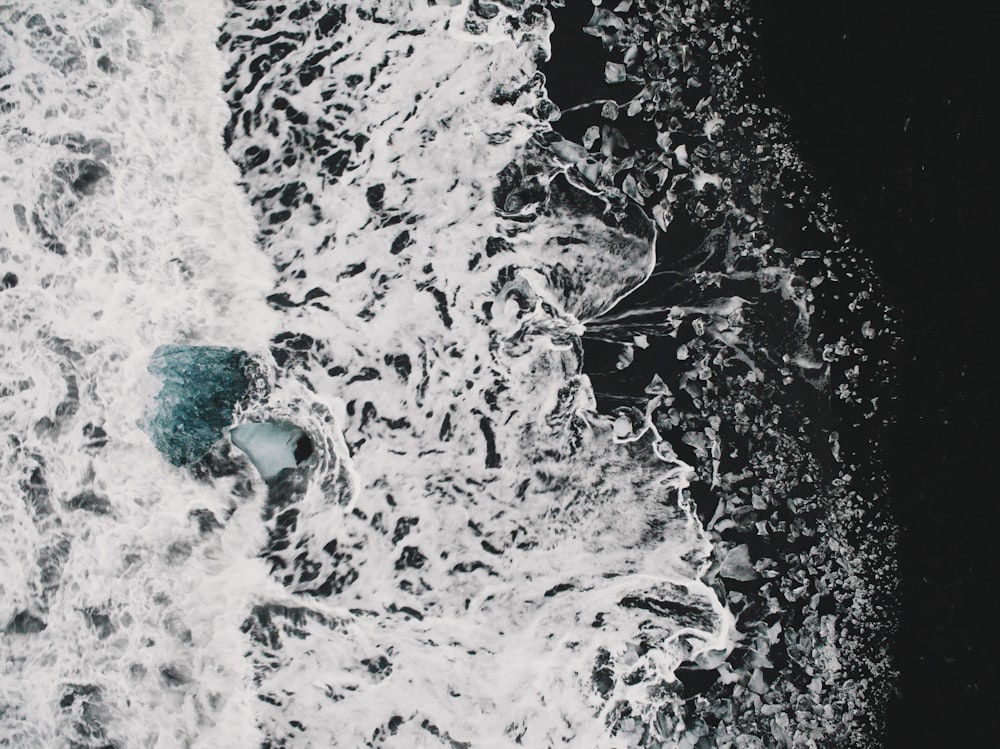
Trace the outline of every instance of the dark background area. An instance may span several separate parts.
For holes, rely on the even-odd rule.
[[[997,126],[992,31],[981,11],[951,3],[932,6],[899,2],[800,3],[793,0],[751,0],[759,41],[761,82],[767,99],[790,116],[790,129],[821,187],[831,187],[835,206],[853,240],[873,262],[890,302],[901,310],[904,338],[895,412],[898,422],[888,439],[894,514],[901,526],[900,553],[902,607],[898,645],[901,698],[890,707],[887,747],[995,746],[1000,714],[997,668],[997,559],[1000,541],[994,538],[1000,516],[994,473],[1000,465],[1000,399],[997,392],[997,243],[993,204]]]
[[[994,227],[997,115],[993,30],[980,7],[949,3],[933,7],[896,0],[841,0],[833,4],[792,0],[748,0],[758,38],[756,78],[767,104],[780,108],[789,118],[789,131],[821,188],[830,188],[834,207],[852,241],[872,263],[887,299],[902,319],[898,378],[882,401],[892,400],[896,423],[885,439],[893,514],[900,527],[901,605],[896,663],[901,673],[899,697],[889,706],[887,748],[988,747],[1000,745],[1000,660],[995,639],[1000,630],[998,569],[1000,514],[995,475],[1000,469],[1000,395],[995,384],[1000,363],[997,338],[998,230]],[[553,60],[545,67],[550,85],[562,83],[560,105],[604,97],[629,98],[604,84],[600,42],[575,32],[553,36]],[[583,26],[593,10],[589,2],[571,0],[558,21],[561,29]],[[594,113],[565,114],[557,129],[578,141]]]

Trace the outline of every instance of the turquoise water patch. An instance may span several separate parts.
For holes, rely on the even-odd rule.
[[[187,465],[201,459],[222,435],[222,431],[231,424],[234,408],[250,392],[254,382],[255,368],[251,358],[241,350],[221,347],[178,345],[166,345],[155,349],[148,370],[162,380],[162,386],[156,398],[157,411],[144,427],[157,449],[175,466]]]

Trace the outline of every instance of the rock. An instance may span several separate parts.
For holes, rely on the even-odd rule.
[[[156,398],[157,410],[144,428],[157,448],[175,466],[187,465],[201,459],[221,437],[223,429],[231,424],[234,407],[251,393],[257,369],[248,355],[241,350],[218,347],[179,345],[160,346],[154,353],[148,370],[162,379],[162,387]]]

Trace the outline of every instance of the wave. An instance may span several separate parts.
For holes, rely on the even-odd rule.
[[[729,454],[750,473],[791,466],[796,440],[755,426],[774,396],[774,369],[799,367],[819,394],[830,383],[809,333],[816,326],[800,264],[778,261],[745,268],[729,235],[717,228],[684,264],[666,267],[664,249],[676,223],[628,171],[643,158],[605,127],[603,144],[558,133],[560,114],[539,66],[552,55],[553,16],[546,7],[518,2],[194,3],[150,1],[86,6],[42,3],[0,11],[6,66],[0,79],[5,147],[16,168],[0,187],[11,217],[0,240],[2,322],[3,528],[0,624],[6,623],[0,739],[19,746],[555,746],[723,746],[727,735],[793,736],[791,700],[761,699],[784,678],[777,651],[835,673],[849,658],[828,614],[791,626],[794,612],[764,611],[763,580],[806,582],[765,560],[734,519],[747,515]],[[260,381],[210,426],[220,441],[171,465],[147,434],[164,372],[148,370],[161,345],[246,352]],[[232,447],[229,429],[263,421],[309,437],[309,461],[280,480]],[[829,523],[810,495],[772,492],[803,518],[768,532],[795,540]],[[713,400],[704,375],[715,357],[740,369],[738,383]],[[681,369],[640,370],[643,351],[663,355],[665,344]],[[703,172],[691,189],[706,194],[725,181]],[[717,716],[739,699],[757,719]],[[821,679],[817,705],[838,704]]]

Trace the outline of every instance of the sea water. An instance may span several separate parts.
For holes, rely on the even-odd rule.
[[[584,363],[584,339],[603,329],[626,369],[643,333],[615,326],[633,313],[615,311],[656,276],[657,242],[670,218],[611,194],[588,148],[559,136],[539,65],[549,55],[553,19],[546,8],[516,2],[246,3],[163,1],[82,3],[40,0],[0,10],[4,160],[0,270],[17,276],[0,294],[3,435],[0,544],[0,744],[19,747],[474,746],[724,746],[697,717],[679,674],[703,671],[738,689],[764,722],[757,732],[773,741],[795,710],[761,705],[768,630],[741,628],[720,576],[742,582],[774,575],[742,546],[709,534],[690,491],[700,474],[664,437],[675,392],[698,380],[651,377],[631,409],[601,412]],[[180,461],[147,433],[163,397],[162,346],[223,347],[257,361],[262,385],[212,416],[213,441]],[[276,490],[272,462],[239,453],[241,424],[290,424],[307,435],[316,455]],[[751,372],[759,371],[740,338],[743,296],[677,300],[661,306],[667,328],[694,310]],[[709,466],[722,455],[718,429],[686,437]],[[790,271],[773,266],[770,283],[806,311]],[[759,659],[734,669],[726,660],[750,637]]]

